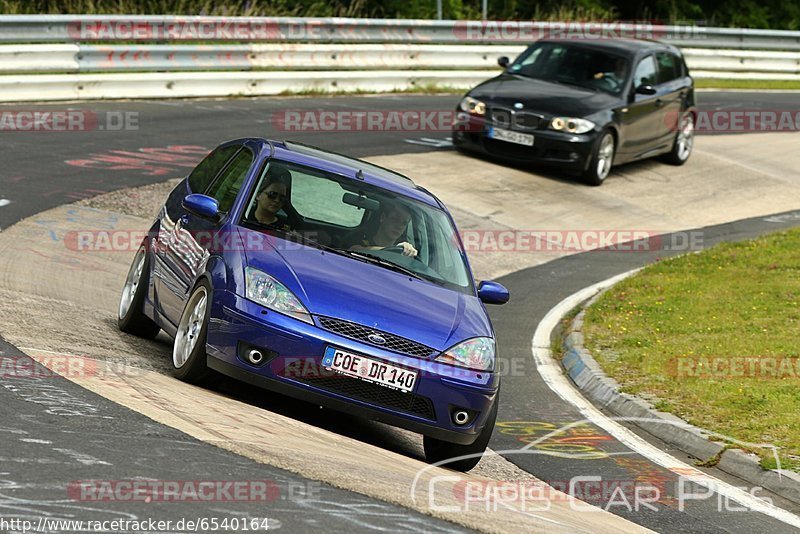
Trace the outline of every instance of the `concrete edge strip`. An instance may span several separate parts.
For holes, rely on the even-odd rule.
[[[723,443],[712,441],[714,433],[690,424],[674,415],[656,410],[645,400],[620,392],[619,383],[606,375],[589,350],[584,347],[582,330],[585,311],[609,286],[582,304],[582,309],[572,322],[568,333],[563,340],[565,355],[562,362],[564,369],[578,388],[590,399],[618,416],[630,419],[634,424],[661,440],[674,446],[679,450],[702,461],[715,463],[716,467],[753,485],[765,488],[788,500],[800,504],[800,475],[787,470],[766,470],[760,466],[757,458],[737,448],[729,448]]]
[[[549,311],[539,324],[532,338],[532,353],[538,372],[548,387],[561,398],[575,407],[591,423],[605,430],[624,445],[640,455],[683,478],[740,504],[753,511],[765,514],[789,525],[800,528],[800,516],[778,507],[728,483],[714,477],[677,459],[648,442],[615,420],[604,414],[588,400],[581,393],[564,374],[560,363],[553,358],[550,349],[551,334],[566,314],[581,303],[637,272],[641,269],[635,269],[589,286],[567,297]]]

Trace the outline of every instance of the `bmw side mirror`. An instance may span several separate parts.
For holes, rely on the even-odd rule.
[[[510,296],[509,291],[502,285],[496,282],[488,281],[481,281],[478,286],[478,296],[483,303],[488,304],[504,304],[509,301]]]
[[[652,85],[648,84],[644,84],[637,87],[635,91],[637,95],[638,94],[651,96],[656,94],[657,92],[656,88]]]
[[[497,62],[499,66],[503,68],[507,68],[510,63],[510,59],[506,56],[502,56],[498,58]]]
[[[218,201],[211,197],[201,194],[190,194],[183,199],[182,203],[182,207],[191,213],[204,218],[215,220],[219,217],[219,208]]]

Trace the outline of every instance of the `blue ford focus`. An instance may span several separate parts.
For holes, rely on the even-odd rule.
[[[484,304],[501,304],[509,300],[508,290],[495,282],[474,283],[465,252],[451,216],[435,196],[402,175],[363,161],[297,143],[250,138],[226,142],[214,150],[173,190],[135,256],[124,286],[119,308],[119,328],[128,333],[153,338],[162,329],[174,339],[173,364],[177,378],[200,385],[221,374],[286,395],[423,434],[426,460],[464,471],[476,465],[491,436],[497,412],[500,378],[495,371],[496,341]]]

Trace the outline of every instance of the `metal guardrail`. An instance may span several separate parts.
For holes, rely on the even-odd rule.
[[[494,69],[498,56],[505,55],[513,58],[525,49],[519,45],[430,45],[362,44],[339,45],[329,44],[164,45],[87,45],[83,44],[45,45],[0,45],[0,74],[39,72],[56,73],[145,72],[295,70],[353,70]],[[769,73],[792,76],[800,74],[800,52],[774,52],[683,48],[683,52],[692,71],[714,71],[722,73]]]
[[[306,91],[404,90],[425,85],[466,88],[498,73],[497,56],[517,56],[528,42],[547,36],[590,39],[621,37],[651,37],[681,46],[693,75],[698,78],[739,78],[800,80],[800,32],[638,24],[611,24],[401,20],[326,18],[242,18],[143,16],[0,16],[0,101],[117,98],[266,95]]]
[[[366,43],[491,44],[526,43],[545,36],[579,36],[584,38],[621,37],[651,38],[684,46],[712,48],[783,50],[800,50],[800,31],[705,27],[691,24],[679,25],[662,25],[645,22],[595,23],[534,22],[530,21],[443,21],[395,19],[224,17],[55,15],[54,15],[1,15],[0,20],[0,43],[21,43],[113,41],[152,42],[160,41],[261,42]]]

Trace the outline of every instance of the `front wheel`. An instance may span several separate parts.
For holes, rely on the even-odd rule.
[[[124,332],[148,339],[154,339],[161,328],[151,319],[144,314],[142,310],[148,285],[149,259],[146,242],[139,247],[129,270],[120,300],[118,312],[118,328]]]
[[[203,280],[195,287],[186,303],[179,322],[173,348],[173,360],[174,373],[177,378],[184,381],[197,384],[207,384],[214,375],[214,372],[206,367],[206,338],[211,305],[212,289],[208,281]]]
[[[444,441],[424,435],[423,443],[426,461],[430,463],[436,463],[452,459],[440,466],[463,472],[468,471],[477,465],[486,449],[494,429],[499,403],[499,394],[493,405],[482,430],[475,442],[469,445],[462,445]]]
[[[678,128],[672,150],[668,153],[662,156],[662,160],[666,163],[679,166],[684,164],[689,158],[692,152],[695,129],[694,124],[694,117],[692,113],[686,113],[681,119]]]
[[[602,184],[608,176],[612,166],[615,153],[615,142],[614,135],[609,131],[604,131],[601,135],[600,141],[592,154],[590,163],[588,169],[584,172],[583,177],[588,184],[598,186]]]

